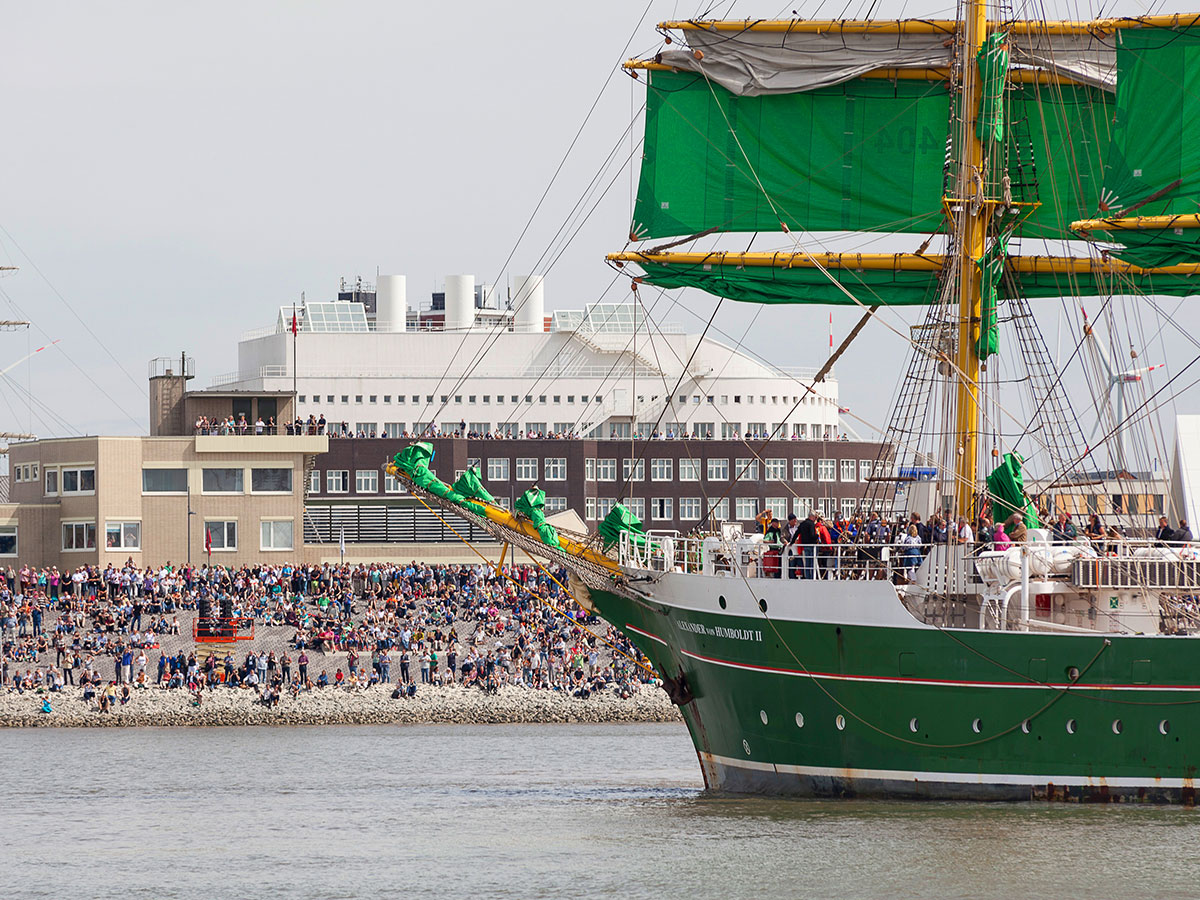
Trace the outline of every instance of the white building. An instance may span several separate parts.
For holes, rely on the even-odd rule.
[[[515,277],[507,296],[469,276],[447,276],[444,289],[419,308],[408,308],[404,276],[380,276],[377,284],[342,285],[338,300],[281,307],[274,325],[243,335],[238,347],[238,371],[214,378],[213,389],[262,392],[296,389],[299,417],[324,415],[330,423],[346,422],[354,432],[394,436],[423,433],[432,426],[444,434],[459,432],[522,434],[572,433],[600,438],[648,435],[657,423],[659,432],[712,439],[777,432],[790,438],[838,438],[838,386],[831,376],[813,387],[816,368],[797,370],[775,368],[721,342],[648,321],[637,303],[595,303],[581,310],[545,311],[542,276]]]

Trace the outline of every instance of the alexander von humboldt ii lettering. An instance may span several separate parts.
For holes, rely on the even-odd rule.
[[[1086,442],[1036,321],[1044,298],[1096,299],[1193,295],[1200,263],[1200,17],[1182,14],[1080,21],[1014,21],[971,1],[958,21],[665,21],[661,53],[625,65],[645,85],[644,142],[630,248],[607,258],[638,285],[697,288],[736,302],[854,305],[863,318],[822,370],[823,375],[862,327],[889,327],[912,343],[885,441],[859,508],[893,522],[911,511],[1007,521],[1012,539],[986,545],[908,540],[908,533],[860,529],[852,542],[777,548],[770,538],[715,519],[722,490],[710,491],[708,514],[688,533],[647,532],[625,506],[616,506],[594,534],[569,534],[546,523],[541,490],[529,489],[510,512],[494,502],[474,470],[446,485],[429,470],[430,444],[415,443],[388,465],[418,497],[480,524],[504,541],[569,570],[573,596],[623,631],[652,662],[685,719],[710,789],[814,796],[1191,800],[1200,746],[1200,646],[1185,613],[1200,590],[1200,564],[1190,543],[1140,541],[1112,509],[1111,530],[1076,536],[1051,533],[1049,515],[1024,493],[1023,466],[1057,494],[1079,493],[1102,456],[1121,477],[1128,474],[1120,428]],[[695,245],[738,234],[774,237],[770,250],[699,250]],[[820,234],[858,232],[864,246],[906,248],[889,252],[828,252]],[[911,510],[917,468],[934,474],[926,509]],[[922,306],[921,325],[897,330],[894,306]],[[769,440],[747,450],[760,459]]]

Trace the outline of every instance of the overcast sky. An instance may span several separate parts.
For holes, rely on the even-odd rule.
[[[238,334],[271,323],[280,303],[331,297],[339,276],[407,274],[409,302],[425,299],[447,273],[474,273],[479,281],[503,281],[511,274],[546,271],[548,308],[577,308],[602,296],[613,277],[602,255],[625,244],[631,207],[629,168],[604,170],[607,193],[568,243],[563,228],[643,99],[644,90],[620,71],[608,79],[630,38],[635,55],[658,46],[653,22],[699,11],[684,0],[653,0],[642,22],[645,0],[610,0],[602,5],[552,2],[443,4],[382,2],[289,3],[7,3],[0,80],[6,140],[0,143],[0,263],[21,267],[0,280],[0,317],[32,319],[31,334],[0,334],[0,369],[51,338],[61,343],[12,370],[0,394],[1,430],[31,430],[41,435],[145,432],[147,360],[186,351],[198,360],[197,388],[235,367]],[[821,308],[764,309],[725,302],[715,322],[718,330],[782,366],[819,366],[827,353],[828,312]],[[881,327],[865,335],[838,369],[843,404],[870,421],[882,424],[907,348]],[[1146,361],[1187,365],[1197,351],[1150,309],[1141,329]],[[676,304],[667,319],[701,329],[714,301],[696,292],[669,295],[658,309]],[[532,226],[518,245],[520,233],[598,93],[600,101]],[[733,15],[773,16],[789,10],[737,0]],[[1056,348],[1060,304],[1045,300],[1047,341]],[[833,328],[839,340],[858,317],[855,311],[836,311]],[[1200,318],[1186,302],[1174,321],[1199,334]],[[907,14],[946,15],[946,10],[908,5]],[[842,13],[811,4],[801,10],[809,16]],[[876,15],[896,15],[902,4],[884,2]],[[618,283],[607,297],[627,297],[628,284]],[[1192,392],[1179,409],[1196,409]],[[32,385],[33,409],[22,394]]]

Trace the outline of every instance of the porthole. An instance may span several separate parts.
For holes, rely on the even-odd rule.
[[[1158,725],[1158,729],[1159,733],[1165,736],[1170,732],[1170,721],[1165,719],[1160,721]]]
[[[765,710],[760,710],[760,719],[764,725],[768,724],[768,715]]]
[[[768,608],[767,601],[764,599],[759,599],[758,604],[761,611],[765,614]]]
[[[1077,723],[1075,719],[1069,719],[1066,723],[1065,727],[1068,734],[1075,734],[1077,729]]]
[[[802,713],[798,712],[795,715],[795,721],[798,728],[804,728],[804,717]]]
[[[911,732],[916,733],[919,729],[919,722],[918,718],[914,717],[910,719],[909,728]]]
[[[1022,721],[1020,728],[1024,734],[1030,734],[1031,730],[1031,723],[1029,719],[1027,719]]]
[[[1080,672],[1078,668],[1074,666],[1069,666],[1066,671],[1067,678],[1072,683],[1076,682],[1080,676]]]
[[[1121,719],[1117,719],[1113,721],[1111,728],[1114,734],[1119,735],[1123,732],[1123,724]]]
[[[742,743],[743,748],[746,754],[750,756],[751,750],[750,746],[748,741],[744,739]]]
[[[835,723],[838,730],[844,730],[846,723],[844,716],[838,715],[835,720]]]
[[[723,610],[727,608],[727,601],[725,595],[720,595],[718,599],[719,606]]]
[[[982,730],[982,724],[980,718],[975,718],[972,723],[971,727],[973,732],[977,734],[980,734]]]

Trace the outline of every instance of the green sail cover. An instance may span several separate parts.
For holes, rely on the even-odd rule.
[[[976,263],[981,271],[981,312],[980,333],[976,348],[978,358],[983,361],[997,352],[999,345],[997,306],[1000,282],[1004,271],[1010,234],[1006,233],[996,237],[991,246]]]
[[[1038,527],[1039,522],[1033,503],[1026,496],[1023,489],[1022,460],[1018,454],[1006,453],[1000,465],[986,479],[987,489],[992,498],[993,520],[998,523],[1004,522],[1014,514],[1021,514],[1026,528]]]
[[[981,80],[981,94],[975,130],[980,141],[1001,141],[1004,137],[1004,98],[1009,60],[1008,50],[1006,45],[1007,35],[998,31],[988,36],[976,55],[976,59]]]
[[[801,93],[739,97],[695,74],[655,71],[648,87],[643,161],[631,232],[639,239],[689,235],[712,229],[725,232],[780,232],[780,219],[792,231],[881,231],[929,233],[942,227],[943,171],[951,100],[943,82],[860,80]],[[1100,152],[1109,144],[1109,98],[1102,90],[1076,86],[1018,85],[1007,91],[1010,177],[1015,202],[1044,202],[1024,219],[1019,233],[1033,237],[1064,237],[1070,221],[1096,208],[1101,178]]]
[[[598,532],[601,538],[603,547],[606,552],[619,542],[621,533],[630,532],[634,537],[635,542],[641,542],[644,538],[644,527],[638,518],[627,508],[618,503],[598,526]]]
[[[485,514],[485,509],[439,479],[428,467],[434,456],[433,445],[428,442],[416,442],[393,456],[393,465],[409,476],[415,486],[481,515]]]
[[[1117,58],[1116,120],[1105,175],[1104,206],[1099,215],[1149,216],[1200,213],[1200,28],[1184,29],[1140,28],[1120,31]],[[1105,234],[1127,248],[1119,257],[1139,265],[1158,266],[1200,260],[1200,229],[1181,229],[1179,235],[1172,231],[1113,231]]]
[[[545,491],[534,487],[528,489],[514,501],[514,511],[529,519],[538,531],[539,537],[544,544],[554,547],[560,547],[557,531],[545,521]]]
[[[637,262],[644,272],[643,282],[663,288],[694,287],[713,295],[743,302],[833,305],[858,305],[820,271],[814,268],[777,268],[695,263],[673,264]],[[1190,296],[1200,292],[1200,279],[1185,275],[1162,275],[1113,278],[1109,276],[1085,276],[1058,274],[1016,275],[1008,271],[1000,285],[999,297],[1021,295],[1031,298],[1054,298],[1066,296],[1105,296],[1130,293]],[[863,304],[894,306],[927,305],[937,300],[938,271],[891,271],[830,269],[829,273]]]
[[[471,467],[463,472],[453,485],[453,489],[465,497],[489,503],[494,503],[494,498],[483,485],[477,468]]]

